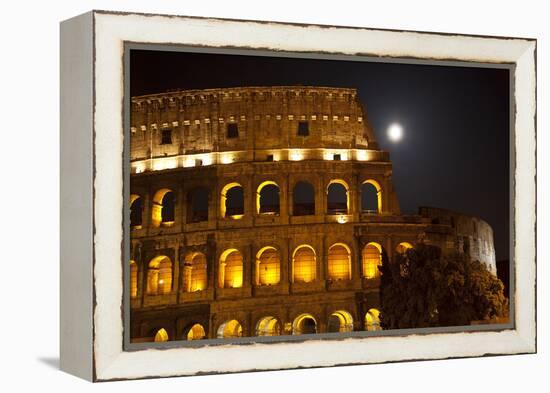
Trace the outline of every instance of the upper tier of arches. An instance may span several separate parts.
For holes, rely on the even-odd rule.
[[[219,191],[200,185],[181,191],[175,183],[173,188],[165,186],[150,193],[148,188],[135,187],[129,201],[130,215],[130,228],[135,229],[172,227],[177,224],[193,225],[213,220],[236,221],[252,217],[264,219],[264,223],[280,224],[283,217],[299,217],[311,221],[308,217],[323,216],[323,221],[344,223],[355,220],[364,215],[388,214],[389,197],[381,179],[368,178],[358,183],[351,183],[349,179],[335,178],[327,180],[324,186],[305,177],[298,177],[293,181],[277,178],[260,180],[257,184],[251,184],[243,179],[225,180],[219,184]]]

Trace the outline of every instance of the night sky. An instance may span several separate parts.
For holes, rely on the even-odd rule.
[[[393,164],[393,180],[403,213],[416,214],[419,206],[441,207],[480,217],[488,222],[494,230],[497,260],[509,259],[509,71],[501,69],[395,64],[332,60],[324,60],[132,50],[130,62],[131,96],[164,92],[168,90],[247,86],[308,85],[357,88],[362,103],[382,149],[388,151]],[[403,139],[399,142],[391,142],[387,136],[387,127],[395,121],[403,126]]]

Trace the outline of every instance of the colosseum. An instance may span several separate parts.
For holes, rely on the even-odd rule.
[[[390,257],[420,243],[437,245],[445,253],[457,251],[481,261],[496,273],[492,228],[482,220],[439,208],[420,208],[416,215],[401,214],[398,199],[392,181],[392,164],[388,153],[380,149],[355,89],[293,86],[184,90],[131,98],[130,199],[130,332],[131,342],[143,342],[379,330],[379,266],[383,251]]]

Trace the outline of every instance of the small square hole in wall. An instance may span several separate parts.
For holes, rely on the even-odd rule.
[[[195,159],[195,166],[202,166],[203,164],[203,160],[201,159]]]
[[[297,134],[300,136],[308,136],[309,134],[309,123],[306,121],[300,121],[298,125],[298,130]]]
[[[333,156],[333,160],[337,161],[341,161],[341,154],[334,154]]]
[[[228,123],[227,126],[227,138],[238,138],[238,127],[237,123]]]
[[[164,129],[162,130],[161,139],[161,144],[164,145],[168,144],[172,144],[172,130],[170,129]]]
[[[274,157],[273,154],[268,154],[266,157],[266,161],[270,162],[274,161]]]

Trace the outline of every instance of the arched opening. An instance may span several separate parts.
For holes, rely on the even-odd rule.
[[[219,279],[219,288],[238,288],[242,287],[243,281],[243,258],[241,253],[235,249],[228,249],[222,253],[220,258]]]
[[[327,214],[332,215],[344,214],[348,214],[349,208],[349,202],[348,187],[347,183],[342,180],[331,180],[327,189]]]
[[[207,221],[208,219],[209,190],[203,187],[200,187],[189,192],[188,195],[187,206],[188,204],[187,215],[187,223],[193,223]]]
[[[192,292],[201,291],[207,288],[207,263],[205,255],[202,253],[198,252],[190,255],[186,258],[184,266],[184,290],[187,292]]]
[[[154,342],[164,342],[169,341],[169,336],[167,331],[163,328],[160,328],[156,333],[154,337]]]
[[[365,318],[365,327],[367,331],[377,331],[382,330],[381,326],[380,325],[380,313],[378,309],[372,308],[366,313]]]
[[[204,327],[200,324],[194,324],[189,330],[187,334],[187,340],[199,340],[203,339],[207,336],[206,335]]]
[[[238,183],[235,182],[227,184],[222,190],[221,195],[220,207],[221,211],[221,217],[226,218],[239,219],[243,217],[244,213],[244,188]]]
[[[155,193],[153,200],[152,217],[152,222],[153,226],[157,227],[161,226],[170,226],[174,224],[175,214],[175,197],[173,192],[169,189],[161,189]]]
[[[400,254],[406,253],[406,251],[413,248],[412,244],[407,242],[400,242],[396,248],[396,252]]]
[[[279,252],[275,247],[268,246],[261,249],[256,256],[256,285],[271,285],[278,284],[280,280],[280,256]]]
[[[293,192],[293,216],[315,215],[315,192],[314,188],[310,183],[303,181],[298,181],[294,187]]]
[[[240,323],[236,320],[227,321],[220,325],[217,331],[217,338],[231,338],[242,337],[242,327]]]
[[[281,331],[281,325],[277,318],[270,316],[263,318],[259,320],[256,326],[256,336],[279,336]]]
[[[364,278],[371,279],[377,277],[379,277],[380,273],[378,267],[381,266],[382,260],[382,248],[380,244],[373,242],[371,242],[364,246],[362,253],[362,274]]]
[[[382,212],[382,191],[379,183],[374,180],[370,179],[362,183],[361,188],[361,209],[363,213],[370,214],[376,214]]]
[[[328,278],[331,280],[347,280],[351,279],[351,254],[350,250],[348,246],[342,243],[338,243],[333,245],[329,248],[328,255]]]
[[[302,314],[295,318],[292,327],[292,334],[294,335],[309,334],[313,334],[317,333],[317,323],[314,317],[310,314]]]
[[[147,293],[151,295],[164,294],[170,293],[172,289],[172,263],[169,257],[163,256],[156,256],[149,264],[147,278]]]
[[[273,215],[278,215],[280,212],[279,187],[275,182],[271,181],[265,181],[260,184],[257,190],[256,200],[257,212],[258,214]]]
[[[301,245],[296,248],[293,254],[293,282],[305,282],[305,283],[314,281],[316,278],[316,257],[314,249],[308,245]]]
[[[328,321],[328,332],[340,332],[340,333],[353,331],[353,318],[349,312],[340,310],[331,314]]]
[[[133,298],[137,297],[137,293],[138,273],[138,267],[136,262],[132,260],[130,260],[130,294],[131,298]]]
[[[142,198],[135,194],[130,195],[130,227],[133,229],[142,229],[142,215],[143,209]]]

